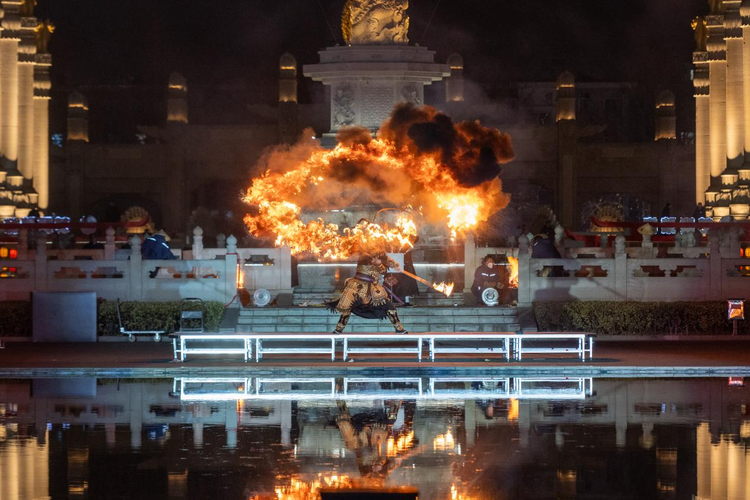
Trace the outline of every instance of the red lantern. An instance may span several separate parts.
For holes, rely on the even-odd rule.
[[[9,258],[12,259],[17,259],[18,254],[18,250],[14,248],[13,248],[9,250]]]

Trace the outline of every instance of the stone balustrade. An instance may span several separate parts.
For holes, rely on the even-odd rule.
[[[38,239],[35,250],[19,247],[18,259],[0,261],[0,300],[28,300],[32,292],[57,292],[94,291],[100,299],[116,300],[169,301],[192,297],[229,303],[236,295],[239,283],[249,290],[266,288],[274,295],[291,294],[291,256],[288,248],[238,248],[235,236],[223,237],[224,248],[203,248],[200,239],[189,251],[173,250],[176,256],[184,258],[175,260],[143,260],[141,254],[141,240],[134,236],[129,240],[130,249],[115,249],[114,232],[107,231],[105,249],[48,249],[44,236]],[[244,265],[249,260],[258,260],[262,265]],[[27,237],[19,234],[19,241]],[[242,279],[238,280],[238,273],[242,273]]]

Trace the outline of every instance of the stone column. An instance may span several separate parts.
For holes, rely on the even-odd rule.
[[[743,39],[742,24],[740,14],[740,6],[741,0],[723,0],[727,10],[724,19],[726,50],[726,101],[727,153],[728,165],[735,168],[740,167],[744,161],[744,141],[745,137],[744,124],[743,59]]]
[[[711,446],[709,428],[709,424],[704,422],[698,425],[696,432],[696,458],[697,480],[697,488],[695,500],[709,500],[711,492]]]
[[[18,152],[19,98],[18,94],[19,86],[19,50],[21,21],[20,14],[21,0],[2,0],[4,15],[2,22],[3,31],[0,40],[0,147],[6,168],[17,168]]]
[[[711,446],[711,455],[710,478],[711,476],[710,497],[711,500],[727,500],[727,475],[728,441],[721,441]]]
[[[709,118],[710,130],[710,153],[711,157],[710,170],[711,177],[719,177],[725,169],[727,164],[727,131],[726,88],[726,44],[724,38],[724,15],[710,15],[706,18],[709,35],[707,49],[709,54],[710,102],[710,114]]]
[[[34,142],[34,68],[36,49],[34,37],[34,31],[37,25],[37,19],[33,17],[21,17],[20,41],[18,59],[18,104],[19,110],[18,149],[18,168],[25,178],[29,179],[33,177],[34,166],[33,162]]]
[[[34,79],[34,96],[33,100],[34,112],[33,185],[39,196],[38,206],[42,210],[46,210],[49,204],[49,107],[51,82],[49,74],[52,61],[50,54],[40,53],[35,56]]]
[[[709,59],[707,51],[697,51],[693,53],[694,70],[694,94],[696,102],[696,195],[695,201],[703,203],[707,202],[705,194],[711,183],[710,121],[709,90],[710,90]],[[750,73],[750,60],[747,69]],[[746,53],[750,55],[750,50]]]
[[[728,442],[727,486],[727,496],[728,500],[747,500],[745,496],[745,486],[746,480],[745,475],[745,445]]]
[[[742,62],[743,66],[742,76],[743,82],[748,82],[743,84],[743,103],[744,125],[744,145],[746,162],[750,164],[750,0],[742,0],[740,10],[742,28],[743,52]]]

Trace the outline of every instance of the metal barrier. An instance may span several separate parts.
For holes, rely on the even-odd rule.
[[[489,333],[432,333],[401,335],[393,334],[280,334],[175,334],[173,343],[175,360],[184,361],[188,354],[243,354],[245,361],[252,359],[254,349],[255,361],[259,363],[265,354],[329,354],[332,362],[336,360],[336,342],[342,341],[342,361],[352,361],[351,355],[376,354],[381,356],[389,354],[414,354],[418,362],[422,361],[425,342],[427,344],[429,359],[434,362],[437,354],[469,354],[499,355],[508,362],[512,357],[519,362],[525,354],[576,354],[582,362],[593,355],[593,333]],[[233,343],[243,342],[242,347],[226,347],[226,342]]]

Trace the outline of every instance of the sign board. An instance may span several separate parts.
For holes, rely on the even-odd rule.
[[[33,342],[97,342],[97,308],[95,292],[34,292],[32,296],[32,315],[33,319],[32,334]]]
[[[728,320],[744,320],[744,305],[745,299],[728,299],[727,302],[727,308]]]

